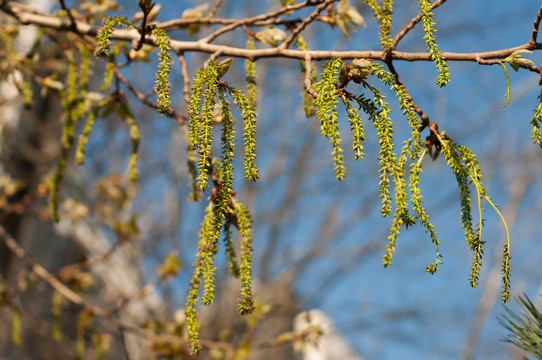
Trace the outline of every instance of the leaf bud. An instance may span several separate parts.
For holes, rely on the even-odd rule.
[[[275,27],[269,27],[262,31],[255,34],[255,38],[260,41],[268,44],[274,47],[278,46],[280,42],[283,42],[286,38],[286,33],[280,29]]]
[[[339,74],[339,82],[342,84],[344,84],[349,80],[348,77],[349,66],[345,63],[342,63],[342,65]]]
[[[372,68],[373,60],[371,59],[354,59],[350,67],[348,74],[351,80],[358,84],[362,82],[366,77],[366,76],[372,72]]]
[[[220,79],[228,70],[231,64],[232,60],[232,58],[229,58],[222,60],[219,62],[218,69],[218,79]]]
[[[524,58],[521,54],[529,53],[533,53],[531,51],[524,49],[514,51],[511,55],[504,59],[504,62],[508,62],[512,68],[516,71],[518,71],[520,67],[529,67],[534,64],[531,60]]]

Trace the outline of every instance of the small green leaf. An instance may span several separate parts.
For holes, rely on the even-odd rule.
[[[518,71],[520,67],[524,67],[528,68],[534,64],[531,60],[525,58],[520,54],[533,53],[530,51],[525,49],[521,49],[515,51],[506,58],[505,57],[504,62],[508,62],[512,68],[516,71]]]

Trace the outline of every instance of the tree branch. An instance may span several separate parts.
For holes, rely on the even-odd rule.
[[[109,314],[102,310],[86,303],[86,302],[81,296],[70,289],[59,280],[42,266],[36,262],[30,259],[26,252],[17,242],[5,229],[4,227],[0,225],[0,238],[2,238],[7,247],[11,252],[25,263],[28,267],[30,269],[64,297],[76,305],[83,306],[89,309],[99,316],[109,317]]]
[[[115,66],[114,71],[115,78],[126,86],[143,104],[157,110],[158,106],[156,104],[148,100],[146,96],[135,88],[131,83],[131,82],[124,77],[119,70]],[[176,118],[181,124],[187,117],[179,115],[173,108],[170,113],[165,115],[174,118]]]
[[[178,54],[178,59],[181,66],[182,75],[183,79],[183,91],[184,99],[186,103],[187,107],[189,105],[190,97],[190,76],[188,71],[188,67],[183,53]],[[183,122],[184,124],[184,119]]]
[[[69,288],[46,269],[31,258],[26,252],[6,230],[3,226],[0,225],[0,237],[12,253],[26,264],[30,270],[47,283],[64,297],[76,305],[81,306],[90,311],[94,314],[112,323],[121,330],[129,331],[148,339],[186,343],[186,339],[175,336],[165,335],[159,335],[142,327],[131,325],[124,322],[115,317],[112,311],[108,311],[90,304],[86,299]],[[228,346],[228,344],[201,339],[202,345],[212,348],[220,346]],[[139,296],[147,296],[149,288],[143,288]],[[119,310],[117,307],[112,310]]]
[[[205,17],[196,19],[192,18],[186,18],[174,19],[155,24],[158,27],[166,30],[185,27],[189,25],[229,25],[239,23],[239,19],[211,18]],[[251,26],[260,26],[278,24],[285,24],[301,22],[303,19],[291,19],[285,20],[278,18],[273,18],[265,20],[259,20],[246,25]]]
[[[216,0],[211,10],[208,15],[209,18],[213,18],[222,2],[222,0]]]
[[[434,129],[431,127],[431,123],[429,117],[414,101],[410,94],[407,90],[399,76],[392,62],[391,58],[386,60],[386,64],[391,73],[394,74],[395,82],[398,86],[403,86],[408,97],[409,101],[412,106],[414,110],[420,117],[421,121],[421,125],[419,129],[420,132],[424,130],[427,126],[432,133]]]
[[[216,31],[205,38],[199,41],[206,42],[206,43],[210,42],[219,36],[236,28],[239,27],[250,25],[259,21],[267,20],[275,18],[280,15],[294,10],[300,9],[309,5],[310,5],[309,1],[303,3],[292,5],[285,6],[275,11],[249,18],[239,20]]]
[[[316,50],[304,51],[281,48],[257,49],[247,49],[207,43],[219,35],[218,31],[207,38],[197,41],[186,41],[170,40],[171,48],[178,54],[189,51],[213,54],[219,52],[224,56],[247,58],[253,61],[260,58],[291,58],[303,60],[307,54],[314,60],[327,60],[337,56],[344,59],[362,58],[385,61],[388,53],[380,50],[356,51],[330,51]],[[48,15],[35,14],[12,4],[7,10],[4,6],[2,9],[16,18],[23,24],[27,25],[32,24],[64,31],[72,31],[72,25],[69,21]],[[441,54],[449,61],[464,61],[479,62],[479,59],[501,59],[509,56],[512,52],[523,49],[532,51],[542,49],[542,44],[531,42],[511,48],[475,53],[465,53],[445,52]],[[413,53],[392,51],[391,60],[412,61],[432,61],[430,53],[426,52]],[[141,35],[134,29],[114,29],[111,39],[116,40],[137,41]],[[92,36],[97,36],[98,27],[76,21],[76,28],[80,33]],[[251,22],[249,18],[222,28],[218,30],[224,32]],[[306,2],[292,6],[286,6],[274,13],[280,13],[304,6]],[[149,44],[156,45],[154,37],[150,36],[144,41]],[[266,16],[270,16],[271,13],[251,18],[260,20]]]
[[[537,41],[537,37],[540,24],[540,23],[542,19],[542,5],[537,14],[537,17],[534,22],[534,26],[531,38],[529,42],[529,44],[534,45],[536,45]]]

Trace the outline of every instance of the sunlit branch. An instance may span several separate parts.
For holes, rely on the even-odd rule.
[[[219,52],[224,56],[247,58],[253,60],[261,58],[285,58],[304,59],[307,53],[313,60],[327,60],[337,57],[344,59],[362,58],[385,61],[388,54],[380,50],[356,51],[334,51],[314,50],[304,51],[282,48],[248,49],[208,43],[210,37],[197,41],[183,41],[171,40],[171,49],[177,53],[189,51],[213,54]],[[3,6],[3,10],[17,18],[23,24],[33,24],[65,31],[72,31],[72,26],[68,19],[62,19],[48,15],[37,14],[10,3],[10,7]],[[542,44],[533,43],[529,42],[520,46],[492,51],[468,53],[442,52],[443,57],[449,61],[466,61],[477,62],[481,59],[501,59],[507,57],[515,51],[524,49],[532,51],[542,49]],[[390,56],[392,60],[411,61],[432,61],[430,53],[426,52],[401,52],[393,51]],[[134,41],[139,39],[140,33],[134,29],[114,29],[111,39],[117,40]],[[76,28],[81,33],[92,36],[96,36],[99,28],[80,22],[76,22]],[[251,22],[246,19],[222,28],[224,32]],[[302,7],[303,3],[293,6],[287,6],[276,11],[281,13]],[[156,45],[156,39],[151,36],[146,38],[146,43]],[[258,17],[265,17],[263,14]],[[220,34],[215,33],[215,37]]]
[[[250,18],[239,20],[229,25],[223,27],[213,33],[200,41],[204,42],[210,42],[222,34],[223,34],[239,27],[250,25],[259,21],[265,20],[272,19],[282,14],[308,6],[309,1],[303,3],[292,5],[285,6],[278,10]]]
[[[542,5],[537,14],[537,17],[534,22],[534,26],[531,38],[529,42],[529,44],[535,45],[537,42],[538,31],[539,29],[540,23],[542,19]]]
[[[183,79],[183,91],[184,99],[187,105],[189,104],[190,98],[190,74],[189,76],[186,60],[183,53],[180,53],[178,57],[181,68]]]

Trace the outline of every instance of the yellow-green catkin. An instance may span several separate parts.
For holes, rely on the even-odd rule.
[[[257,100],[258,94],[257,96],[256,79],[256,70],[255,63],[248,58],[245,63],[246,72],[247,92],[249,103],[253,108],[257,108]],[[255,49],[255,43],[253,37],[249,37],[246,44],[247,49]]]
[[[52,336],[54,340],[58,342],[63,339],[63,334],[61,328],[60,322],[60,318],[62,310],[62,296],[59,292],[55,291],[52,295],[52,308],[51,312],[53,316],[52,323]]]
[[[57,166],[57,170],[54,177],[51,192],[51,197],[50,206],[52,218],[55,222],[59,221],[58,209],[59,195],[59,187],[65,171],[69,152],[74,146],[76,116],[77,115],[76,108],[78,101],[77,68],[75,62],[73,51],[69,50],[65,52],[68,62],[67,81],[66,79],[67,86],[61,95],[64,108],[64,123],[62,133],[61,155]]]
[[[85,159],[85,155],[84,155],[86,147],[88,143],[90,133],[91,133],[95,123],[96,111],[91,111],[88,115],[83,131],[79,137],[78,145],[76,150],[75,159],[76,164],[80,165],[84,163]]]
[[[12,313],[12,329],[11,336],[13,345],[18,346],[22,345],[21,344],[21,336],[22,330],[21,315],[19,311],[15,309],[13,309],[11,313]]]

